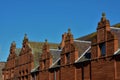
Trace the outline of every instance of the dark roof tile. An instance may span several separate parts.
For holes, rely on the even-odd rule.
[[[32,52],[34,59],[34,67],[38,66],[39,64],[40,55],[42,54],[42,48],[44,44],[44,42],[35,42],[29,41],[29,45],[32,50]],[[59,48],[58,47],[58,44],[56,43],[49,43],[50,48],[55,49]]]

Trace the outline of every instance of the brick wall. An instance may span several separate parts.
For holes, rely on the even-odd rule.
[[[70,80],[76,80],[76,69],[73,65],[69,65],[67,66],[61,67],[61,77],[60,75],[61,79],[61,80],[65,80],[69,79]]]
[[[97,59],[91,62],[91,68],[92,76],[91,74],[92,80],[104,80],[102,79],[107,80],[114,80],[115,74],[114,61],[112,58],[113,57],[108,57],[110,58],[105,58]]]

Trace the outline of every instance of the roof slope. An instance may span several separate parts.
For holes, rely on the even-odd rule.
[[[75,46],[78,50],[78,58],[81,56],[82,56],[83,53],[90,47],[91,43],[90,41],[86,41],[74,40],[74,44]],[[53,64],[50,68],[53,68],[61,66],[60,65],[60,55],[62,50],[52,50],[51,53],[53,55],[53,59],[54,63]],[[80,60],[78,60],[78,61],[79,61]]]
[[[116,24],[119,26],[116,27],[111,27],[111,31],[114,33],[116,33],[114,34],[118,37],[119,49],[120,47],[120,27],[119,29],[120,25],[120,24]],[[95,32],[92,33],[87,35],[76,39],[77,40],[81,40],[90,41],[98,34]]]
[[[118,23],[114,25],[111,27],[120,28],[120,23]]]
[[[44,44],[44,42],[35,42],[29,41],[29,45],[32,50],[32,52],[34,59],[34,64],[35,66],[34,67],[38,66],[39,64],[40,55],[42,54],[42,48]],[[50,49],[57,49],[58,48],[58,44],[56,43],[49,43]]]
[[[93,33],[86,35],[76,39],[77,40],[81,40],[88,41],[92,41],[92,40],[97,34],[98,33],[94,32]]]
[[[91,42],[83,41],[78,40],[74,40],[74,44],[75,46],[78,50],[78,57],[79,57],[91,46]]]

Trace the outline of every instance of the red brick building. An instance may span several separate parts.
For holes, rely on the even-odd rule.
[[[15,42],[12,43],[10,49],[10,53],[5,66],[2,74],[3,80],[120,80],[120,68],[119,70],[120,64],[120,28],[112,27],[110,27],[110,21],[106,19],[105,14],[102,14],[102,18],[98,24],[96,33],[94,33],[85,37],[83,37],[79,39],[74,39],[73,35],[69,28],[68,32],[63,34],[62,36],[62,40],[60,44],[50,43],[47,42],[47,39],[44,43],[38,42],[33,42],[29,41],[26,35],[25,36],[22,45],[23,45],[21,49],[16,48],[16,46]]]

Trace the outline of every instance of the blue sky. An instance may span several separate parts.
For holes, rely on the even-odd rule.
[[[120,5],[120,0],[0,0],[0,61],[6,61],[6,60],[8,56],[11,42],[14,41],[17,43],[17,47],[20,48],[22,45],[22,41],[25,33],[27,34],[30,41],[39,41],[43,42],[46,38],[50,42],[55,42],[59,43],[61,41],[61,37],[63,33],[67,31],[68,28],[71,28],[71,30],[74,36],[74,38],[78,38],[79,37],[96,31],[97,24],[101,17],[101,13],[104,12],[106,13],[106,17],[110,20],[111,24],[112,25],[120,22],[120,8],[119,3]]]

